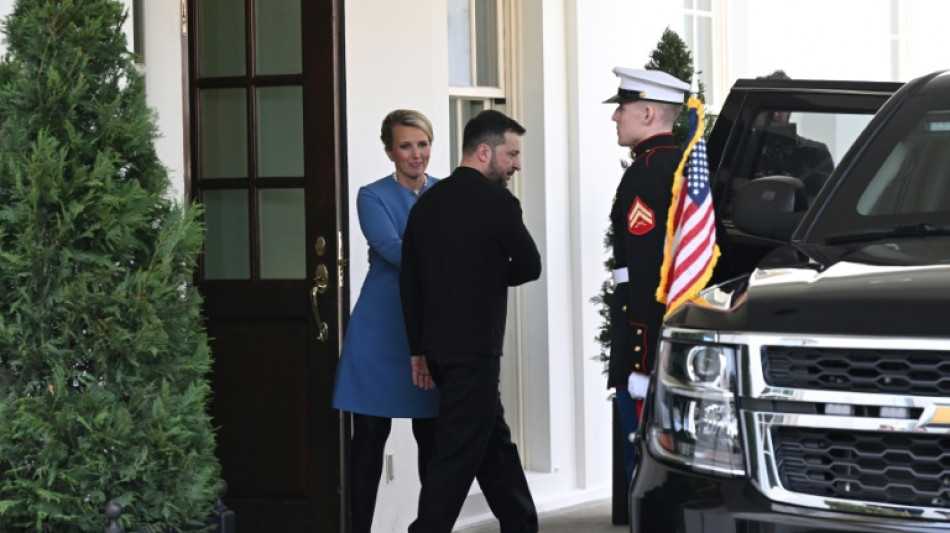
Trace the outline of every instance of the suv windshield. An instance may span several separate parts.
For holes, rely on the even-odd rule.
[[[950,106],[945,99],[918,96],[908,99],[903,105],[878,132],[856,164],[848,173],[828,204],[822,207],[808,238],[809,242],[841,243],[851,240],[864,240],[895,235],[925,235],[946,234],[950,224]]]

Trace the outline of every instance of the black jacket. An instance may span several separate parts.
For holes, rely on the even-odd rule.
[[[630,372],[649,374],[653,367],[659,333],[666,305],[657,302],[655,294],[660,281],[660,271],[663,258],[674,173],[682,158],[682,152],[675,143],[672,134],[661,134],[644,140],[634,148],[634,161],[624,174],[618,187],[611,212],[614,260],[617,268],[628,267],[629,282],[617,285],[611,304],[611,348],[608,377],[608,387],[626,387]]]
[[[440,181],[421,197],[411,211],[403,239],[400,289],[411,354],[420,355],[437,351],[501,356],[505,331],[508,287],[537,279],[541,272],[540,254],[523,221],[520,203],[507,189],[492,182],[475,169],[460,166],[447,178]]]

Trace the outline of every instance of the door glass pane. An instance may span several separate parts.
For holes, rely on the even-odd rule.
[[[205,206],[205,216],[206,234],[204,259],[205,279],[250,279],[249,218],[247,196],[246,190],[206,190],[203,194],[203,202]]]
[[[201,37],[198,41],[200,61],[200,76],[205,77],[228,76],[242,76],[246,73],[245,50],[245,13],[243,1],[227,0],[203,0],[198,3],[199,33]]]
[[[471,32],[470,25],[471,17],[469,0],[448,0],[448,25],[449,83],[453,86],[472,86],[471,65]]]
[[[245,89],[208,89],[201,91],[201,170],[202,178],[247,177],[247,123]]]
[[[256,2],[256,74],[297,74],[302,72],[301,15],[301,0],[268,0]]]
[[[259,177],[300,177],[304,174],[303,139],[303,87],[269,87],[257,89],[258,125],[257,139],[258,145]]]
[[[497,0],[476,0],[476,33],[477,85],[483,87],[499,87],[498,62],[499,52],[498,47]]]
[[[260,245],[261,255],[260,266],[262,279],[301,279],[305,277],[305,231],[304,196],[303,189],[263,189],[259,191],[260,205]]]

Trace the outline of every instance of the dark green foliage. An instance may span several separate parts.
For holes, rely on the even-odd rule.
[[[686,44],[674,31],[666,28],[644,68],[664,71],[690,84],[694,74],[692,54]],[[598,305],[598,313],[602,320],[596,339],[602,349],[595,359],[604,363],[604,373],[606,374],[609,361],[611,339],[609,313],[610,305],[613,295],[613,283],[610,277],[602,283],[599,294],[591,298],[591,302]],[[673,135],[677,143],[683,148],[687,144],[688,126],[688,115],[686,105],[674,124]],[[603,244],[608,252],[608,257],[604,264],[608,274],[616,267],[612,252],[613,232],[612,227],[609,223]],[[715,118],[704,111],[705,127],[704,136],[708,136]],[[698,92],[695,96],[705,104],[704,84],[697,81]]]
[[[694,74],[692,54],[685,42],[678,34],[666,27],[655,48],[650,55],[650,61],[643,67],[649,69],[656,69],[664,71],[685,82],[691,83]]]
[[[696,83],[693,88],[697,90],[696,97],[705,105],[705,86],[693,67],[693,56],[685,42],[672,30],[666,28],[650,57],[650,61],[646,64],[644,68],[662,70],[685,82],[692,84],[695,75]],[[685,106],[674,124],[673,135],[678,145],[683,146],[687,145],[688,125],[688,113]],[[704,136],[708,136],[715,118],[704,112],[705,126]]]
[[[123,5],[114,0],[19,0],[4,26],[9,51],[0,66],[0,472],[0,531],[102,532],[107,524],[102,510],[110,499],[123,505],[123,531],[175,531],[200,522],[212,511],[219,473],[210,418],[206,415],[210,353],[200,314],[200,300],[190,281],[203,240],[198,208],[168,200],[169,179],[154,150],[154,116],[146,105],[143,81],[133,65],[121,27],[125,17]]]

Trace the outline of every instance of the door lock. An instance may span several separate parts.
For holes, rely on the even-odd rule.
[[[328,340],[329,327],[327,323],[320,318],[319,307],[318,303],[319,295],[325,293],[329,284],[329,280],[328,269],[324,263],[317,264],[314,281],[314,285],[311,289],[311,306],[313,315],[317,328],[317,340],[323,342]]]

